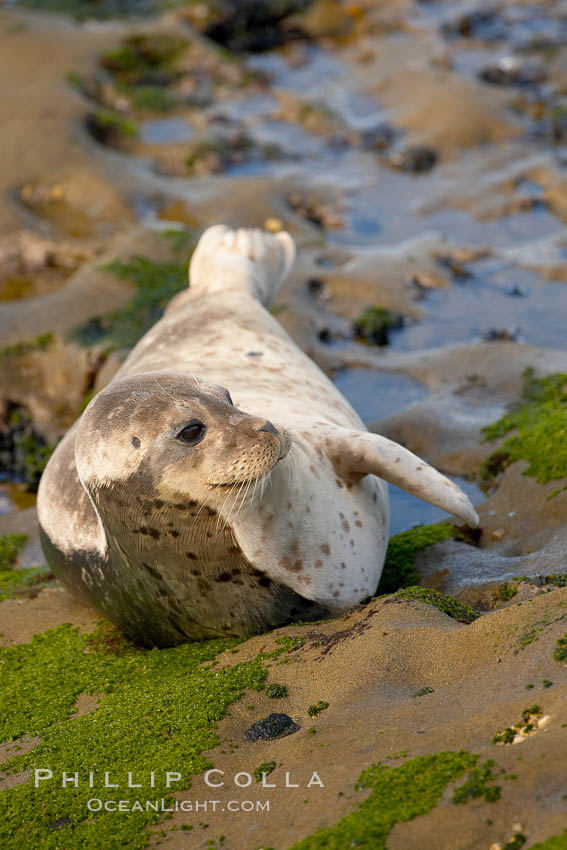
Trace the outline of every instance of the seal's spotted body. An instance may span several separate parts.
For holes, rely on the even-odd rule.
[[[458,488],[415,456],[390,441],[367,432],[355,412],[323,374],[296,346],[266,308],[292,263],[294,246],[287,234],[272,236],[255,231],[231,231],[218,226],[204,234],[191,263],[191,288],[173,299],[163,319],[140,341],[113,382],[96,397],[56,451],[41,481],[39,511],[46,554],[57,573],[76,591],[82,591],[127,632],[144,643],[164,645],[195,637],[258,632],[294,619],[310,619],[343,611],[375,592],[389,536],[387,487],[377,474],[474,523],[477,516]]]

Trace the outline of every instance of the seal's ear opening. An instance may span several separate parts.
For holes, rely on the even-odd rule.
[[[232,230],[220,224],[207,229],[202,236],[193,254],[190,265],[189,276],[191,290],[201,293],[235,290],[252,295],[267,306],[272,302],[293,264],[295,257],[295,245],[291,236],[285,231],[274,234],[255,229],[244,229]]]

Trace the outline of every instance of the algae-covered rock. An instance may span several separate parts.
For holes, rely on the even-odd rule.
[[[361,847],[367,850],[385,850],[388,835],[395,824],[423,815],[435,807],[448,784],[458,778],[475,763],[476,757],[464,751],[454,752],[446,751],[435,755],[418,757],[396,767],[382,764],[372,765],[361,774],[356,785],[356,789],[370,788],[372,793],[355,810],[332,827],[319,831],[294,845],[290,850],[318,850],[323,847],[338,850],[348,847]]]
[[[248,51],[253,52],[263,51],[303,35],[297,28],[286,27],[286,18],[308,8],[312,0],[208,0],[195,10],[188,6],[187,13],[192,23],[214,41],[236,53]]]
[[[130,150],[138,135],[138,128],[135,122],[118,113],[107,110],[99,110],[88,114],[85,120],[86,128],[95,140],[106,146],[122,150]]]
[[[47,443],[43,436],[35,429],[29,413],[26,409],[9,402],[5,402],[4,414],[0,421],[0,479],[8,479],[26,484],[27,488],[36,492],[41,475],[55,447]]]
[[[532,370],[526,370],[522,399],[510,406],[509,411],[500,420],[484,429],[485,441],[492,442],[505,437],[501,445],[487,459],[482,466],[481,474],[485,481],[491,481],[515,461],[524,460],[529,464],[523,474],[535,477],[540,485],[567,477],[567,444],[565,440],[567,429],[567,373],[553,374],[540,379],[535,378]]]
[[[379,593],[390,593],[418,583],[419,576],[415,568],[416,556],[419,551],[444,540],[455,539],[472,542],[471,538],[461,529],[447,522],[443,522],[427,526],[418,526],[393,536],[389,542],[384,566],[378,589]]]
[[[124,39],[119,47],[105,53],[101,56],[100,63],[103,68],[112,72],[125,82],[132,82],[143,83],[151,78],[165,82],[172,81],[170,67],[181,54],[187,46],[188,42],[185,38],[161,32],[129,35]]]
[[[467,623],[471,623],[480,616],[479,612],[470,606],[462,603],[457,600],[442,594],[435,589],[416,586],[396,590],[395,597],[399,599],[418,601],[435,607],[452,618],[460,622]]]
[[[391,330],[398,330],[402,328],[404,324],[404,317],[400,314],[394,313],[381,307],[375,306],[367,309],[353,322],[353,330],[355,335],[365,341],[380,346],[385,346],[389,344],[390,334]]]
[[[252,742],[273,740],[290,735],[298,731],[300,727],[286,714],[282,713],[273,713],[264,718],[257,721],[244,733],[244,738],[248,741]]]
[[[8,534],[0,536],[0,601],[16,596],[20,598],[37,594],[47,583],[53,579],[53,575],[48,568],[40,566],[36,567],[16,568],[16,560],[27,542],[27,536],[23,534]]]
[[[74,338],[86,345],[103,340],[109,345],[125,347],[134,345],[161,316],[167,304],[173,296],[188,286],[187,277],[187,263],[168,262],[155,262],[143,256],[133,256],[127,262],[115,261],[108,264],[104,269],[119,278],[130,281],[135,284],[136,290],[129,304],[123,308],[90,320],[75,329]]]

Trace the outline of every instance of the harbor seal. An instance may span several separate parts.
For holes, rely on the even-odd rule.
[[[421,459],[390,440],[368,432],[356,413],[318,367],[299,349],[267,309],[294,262],[295,246],[289,234],[214,226],[203,234],[190,263],[190,287],[175,297],[158,323],[140,340],[110,384],[97,394],[54,452],[39,485],[38,510],[44,552],[55,573],[74,591],[92,602],[132,638],[146,646],[165,646],[196,638],[253,634],[293,621],[336,615],[360,604],[377,590],[388,541],[389,508],[386,479],[476,526],[477,515],[462,491]]]

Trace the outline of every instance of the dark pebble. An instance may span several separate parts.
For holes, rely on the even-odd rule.
[[[57,829],[62,827],[67,826],[71,823],[70,817],[63,817],[49,824],[49,829]]]
[[[424,146],[413,146],[392,153],[388,156],[387,161],[390,165],[402,171],[415,174],[428,172],[435,166],[438,160],[438,155],[434,149]]]
[[[492,328],[482,333],[482,337],[483,341],[492,342],[497,342],[501,341],[508,342],[517,342],[520,335],[520,328],[514,328],[507,329],[503,328]]]
[[[226,0],[212,5],[214,13],[205,30],[205,35],[235,53],[248,52],[258,52],[270,49],[290,40],[306,37],[299,28],[284,24],[284,19],[291,15],[301,13],[309,7],[311,0]]]
[[[479,78],[483,81],[493,85],[504,86],[526,86],[544,83],[548,78],[548,72],[539,62],[527,61],[508,56],[499,60],[495,65],[487,67],[479,72]]]
[[[527,287],[522,284],[518,283],[512,283],[506,286],[506,294],[513,297],[526,297],[529,295],[529,291]]]
[[[438,263],[450,272],[453,278],[461,281],[470,279],[473,275],[469,268],[462,262],[450,256],[444,256],[442,257],[438,257]]]
[[[442,34],[447,38],[473,38],[486,41],[496,41],[504,39],[509,35],[509,28],[502,16],[495,12],[488,10],[480,10],[467,12],[443,24],[441,28]]]
[[[399,131],[387,124],[381,124],[373,128],[362,132],[360,138],[360,144],[363,149],[370,150],[385,150],[392,145],[399,135]]]
[[[286,714],[282,713],[272,713],[267,717],[255,722],[244,734],[244,738],[248,741],[254,742],[259,741],[267,741],[287,736],[298,731],[300,727]]]

